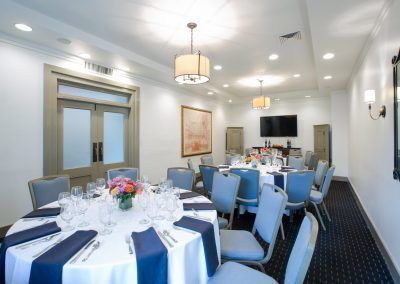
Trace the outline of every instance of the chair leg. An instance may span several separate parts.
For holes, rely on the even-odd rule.
[[[285,235],[283,225],[281,220],[280,229],[282,240],[285,240]]]
[[[294,222],[293,221],[293,210],[288,211],[291,213],[289,213],[290,217],[290,223]]]
[[[261,263],[257,263],[257,265],[259,268],[261,272],[265,274],[266,272],[264,267]]]
[[[317,213],[317,215],[319,219],[324,231],[326,231],[325,225],[323,221],[318,207],[316,203],[312,202],[312,203],[314,206]]]
[[[332,221],[329,213],[323,200],[322,205],[324,210],[326,214],[329,221],[330,223]]]

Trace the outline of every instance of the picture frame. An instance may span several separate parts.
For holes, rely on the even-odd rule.
[[[212,112],[207,110],[181,105],[181,156],[186,157],[199,155],[208,154],[212,153]]]

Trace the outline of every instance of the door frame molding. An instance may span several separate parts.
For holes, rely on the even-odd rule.
[[[128,162],[130,167],[135,167],[139,168],[140,155],[139,148],[139,106],[140,88],[132,85],[121,83],[105,78],[59,67],[47,64],[44,64],[44,90],[43,143],[43,172],[44,176],[57,174],[58,156],[58,142],[58,122],[57,105],[58,99],[64,99],[114,106],[125,107],[131,110],[128,120]],[[69,82],[75,85],[88,86],[92,89],[106,90],[115,93],[127,94],[130,98],[127,104],[96,100],[70,96],[58,93],[58,81],[65,83]]]

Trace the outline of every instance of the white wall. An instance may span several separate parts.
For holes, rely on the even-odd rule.
[[[1,132],[0,147],[0,178],[1,182],[0,191],[0,226],[11,224],[25,213],[32,209],[30,197],[27,184],[28,180],[39,177],[43,175],[43,63],[69,68],[76,68],[76,63],[70,62],[64,57],[47,54],[23,47],[0,41],[0,128]],[[141,172],[149,175],[151,181],[158,182],[160,178],[166,176],[166,169],[171,166],[186,166],[186,159],[181,159],[180,112],[180,105],[188,105],[213,111],[213,155],[217,163],[222,163],[224,159],[225,139],[225,129],[227,125],[226,106],[216,101],[182,93],[177,89],[155,83],[123,78],[123,81],[140,87],[140,168]],[[199,162],[199,157],[192,157],[196,166]]]
[[[348,94],[344,91],[335,91],[331,93],[331,128],[332,150],[332,164],[336,166],[334,176],[347,177],[348,175],[348,136],[349,132],[348,123]]]
[[[313,125],[324,124],[330,124],[330,101],[329,97],[315,98],[304,98],[304,94],[301,99],[294,99],[282,100],[278,102],[272,102],[271,108],[267,110],[252,110],[250,102],[241,104],[233,105],[230,111],[229,127],[244,127],[244,148],[255,146],[264,146],[265,138],[260,136],[260,116],[288,115],[297,115],[298,121],[298,137],[289,139],[292,141],[292,147],[301,147],[303,152],[314,149],[313,130]],[[268,138],[272,144],[282,144],[286,146],[287,138]],[[308,92],[315,95],[317,91]]]
[[[400,215],[400,183],[392,179],[393,161],[393,90],[391,58],[397,53],[400,46],[400,35],[399,31],[400,21],[400,1],[393,1],[392,6],[378,33],[372,43],[361,66],[355,74],[349,85],[349,178],[362,204],[398,270],[400,273],[400,228],[398,220]],[[375,121],[369,118],[367,106],[363,102],[363,94],[366,89],[375,89],[377,102],[372,106],[375,116],[380,105],[385,104],[387,108],[386,118]]]

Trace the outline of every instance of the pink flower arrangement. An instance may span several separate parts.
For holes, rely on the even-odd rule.
[[[267,148],[268,147],[265,147],[261,148],[261,154],[265,154],[263,155],[267,154],[271,154],[271,149]]]
[[[142,185],[141,183],[137,181],[133,181],[129,178],[116,177],[113,179],[108,181],[109,189],[111,195],[116,197],[118,199],[125,200],[129,198],[134,198],[136,194],[141,194],[142,190]]]

